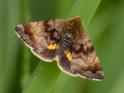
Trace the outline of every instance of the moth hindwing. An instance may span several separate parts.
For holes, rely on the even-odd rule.
[[[16,33],[31,50],[37,57],[48,62],[51,62],[56,59],[58,67],[64,72],[72,76],[79,76],[85,78],[96,80],[100,80],[104,78],[104,75],[103,70],[98,57],[96,54],[96,52],[94,49],[93,45],[86,32],[85,32],[81,23],[81,19],[79,17],[75,17],[67,20],[65,19],[55,19],[43,21],[27,23],[28,24],[21,24],[16,26]]]

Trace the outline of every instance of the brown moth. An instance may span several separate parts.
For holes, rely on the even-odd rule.
[[[75,17],[67,20],[65,19],[55,19],[43,21],[36,22],[32,22],[27,24],[22,25],[22,24],[16,26],[16,33],[31,50],[33,54],[34,54],[39,58],[42,60],[49,62],[56,60],[57,62],[58,67],[64,72],[72,76],[79,76],[85,78],[96,80],[100,80],[104,78],[104,74],[99,59],[96,55],[96,53],[93,47],[92,43],[87,34],[84,30],[82,24],[81,25],[81,20],[79,17]]]

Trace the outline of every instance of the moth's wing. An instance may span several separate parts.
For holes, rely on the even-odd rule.
[[[71,48],[70,48],[68,53],[64,53],[64,52],[58,55],[57,57],[58,61],[58,65],[62,71],[73,76],[79,76],[85,78],[96,80],[100,80],[104,78],[104,74],[102,70],[102,67],[94,49],[91,41],[87,35],[86,32],[82,32],[84,33],[78,35],[73,42],[73,44]]]
[[[21,23],[21,25],[17,25],[16,28],[16,32],[17,34],[23,41],[31,50],[35,55],[41,59],[46,60],[44,61],[49,61],[49,62],[55,59],[56,54],[56,50],[58,46],[58,43],[61,37],[60,34],[62,29],[61,29],[64,24],[64,20],[48,20],[46,21],[34,22],[22,25]]]

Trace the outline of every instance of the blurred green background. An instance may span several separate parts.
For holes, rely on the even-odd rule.
[[[124,93],[124,0],[0,0],[0,93]],[[24,45],[17,37],[14,29],[17,24],[29,22],[33,21],[49,19],[54,18],[69,18],[77,15],[81,17],[87,31],[92,40],[98,55],[99,56],[104,69],[105,74],[105,78],[100,82],[83,79],[79,77],[72,77],[67,75],[60,71],[55,62],[51,63],[46,63],[41,61],[34,56]]]

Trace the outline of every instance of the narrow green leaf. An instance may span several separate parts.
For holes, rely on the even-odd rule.
[[[124,1],[118,2],[118,5],[115,1],[112,5],[111,2],[112,1],[106,2],[109,5],[107,6],[106,5],[104,1],[104,7],[106,7],[108,8],[106,9],[101,9],[103,13],[103,11],[106,11],[108,13],[108,11],[107,11],[110,7],[113,7],[109,13],[109,15],[108,19],[104,19],[107,17],[105,16],[104,16],[101,18],[106,20],[106,25],[107,23],[109,24],[108,27],[104,28],[104,30],[102,34],[96,40],[96,44],[98,51],[99,54],[104,68],[105,73],[105,77],[103,81],[100,83],[91,83],[91,87],[90,91],[92,91],[92,93],[111,93],[123,93],[124,91],[124,87],[123,89],[124,83],[124,73],[123,75],[124,67],[124,51],[123,53],[124,47],[124,36],[123,38],[124,32],[124,25],[123,27],[124,21],[124,11],[123,13],[124,7]],[[111,20],[113,22],[108,22]],[[115,9],[115,5],[117,5],[116,7]],[[113,11],[112,13],[110,12]],[[103,22],[102,20],[101,22]],[[111,17],[113,18],[110,18]],[[111,6],[110,5],[111,4]]]
[[[58,77],[59,73],[59,69],[57,68],[56,63],[52,63],[40,62],[35,71],[32,77],[30,83],[29,81],[29,86],[22,92],[25,93],[33,93],[37,92],[38,93],[46,93],[47,90],[48,92],[48,90],[53,84]]]
[[[123,89],[124,83],[124,72],[123,74],[124,70],[124,69],[120,72],[119,73],[118,78],[117,78],[111,87],[108,91],[108,93],[124,93],[124,87]]]
[[[95,11],[96,13],[97,8],[101,1],[102,0],[76,0],[76,1],[73,6],[69,13],[68,12],[68,16],[66,17],[80,16],[83,20],[85,26],[87,27],[91,20],[94,15]]]
[[[17,83],[18,79],[19,78],[15,78],[18,77],[18,74],[16,73],[17,60],[18,45],[14,30],[15,25],[16,25],[18,21],[19,23],[20,15],[20,1],[18,0],[2,0],[1,3],[4,4],[0,7],[3,13],[4,14],[1,14],[3,19],[1,19],[2,24],[3,26],[0,32],[1,36],[0,39],[2,40],[1,44],[0,44],[2,48],[1,47],[2,51],[1,50],[2,54],[2,59],[3,59],[0,65],[2,66],[1,70],[2,72],[0,77],[1,77],[0,88],[0,93],[5,93],[16,92],[19,90],[15,90],[15,83]],[[16,84],[16,89],[17,87],[18,89],[19,84]],[[3,63],[4,61],[4,65]]]
[[[76,1],[78,0],[56,0],[56,14],[57,18],[64,18],[66,13],[67,15],[68,13],[72,7],[75,2]],[[64,8],[63,6],[64,4]]]
[[[0,2],[0,21],[1,19],[0,24],[0,31],[1,29],[0,34],[0,93],[4,93],[3,90],[3,83],[4,85],[3,79],[6,77],[3,76],[5,72],[3,71],[5,68],[4,69],[5,65],[5,57],[6,47],[5,49],[6,43],[5,44],[6,40],[6,11],[5,13],[6,9],[7,8],[4,8],[6,2],[3,0],[1,1]]]
[[[24,45],[21,52],[23,53],[21,62],[22,64],[22,66],[21,71],[22,69],[21,73],[22,71],[21,76],[21,89],[23,90],[27,85],[29,78],[31,74],[31,53],[29,52],[29,48],[28,50]],[[22,3],[22,20],[25,22],[27,22],[31,20],[29,4],[30,4],[29,0],[22,0],[21,5]]]

